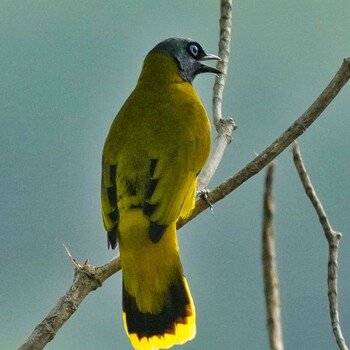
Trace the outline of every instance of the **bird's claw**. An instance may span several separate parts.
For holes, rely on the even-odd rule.
[[[204,190],[199,191],[197,194],[198,197],[203,199],[207,203],[209,207],[211,212],[213,213],[213,205],[210,203],[209,198],[210,191],[208,189],[204,189]]]

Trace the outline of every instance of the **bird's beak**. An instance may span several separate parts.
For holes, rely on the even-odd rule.
[[[200,73],[210,72],[211,73],[218,74],[222,74],[222,72],[218,69],[214,67],[209,66],[202,64],[201,63]],[[219,57],[213,54],[204,54],[206,55],[199,59],[200,63],[202,61],[214,60],[218,61],[222,61],[223,60]]]

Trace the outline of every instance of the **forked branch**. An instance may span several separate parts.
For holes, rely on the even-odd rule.
[[[330,315],[333,333],[340,350],[348,350],[346,343],[341,330],[338,307],[338,293],[337,278],[338,256],[339,241],[341,237],[341,233],[334,230],[331,226],[324,210],[322,204],[317,195],[305,168],[298,145],[296,142],[292,145],[293,157],[294,163],[305,191],[313,206],[317,214],[327,240],[329,249],[328,266],[328,294]]]

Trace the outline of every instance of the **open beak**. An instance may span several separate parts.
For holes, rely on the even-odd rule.
[[[222,72],[218,69],[214,67],[208,66],[201,63],[200,72],[201,73],[209,72],[211,73],[218,74],[222,74]],[[221,58],[215,55],[211,54],[205,54],[205,56],[204,56],[197,61],[207,61],[211,60],[222,61]]]

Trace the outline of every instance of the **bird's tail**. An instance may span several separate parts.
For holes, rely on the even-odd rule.
[[[185,277],[181,275],[171,283],[168,288],[162,296],[165,299],[159,313],[145,313],[140,311],[135,298],[128,293],[125,288],[123,282],[123,318],[126,331],[134,348],[138,350],[144,350],[167,349],[177,344],[182,344],[194,338],[196,332],[195,319],[195,309],[188,285]]]

